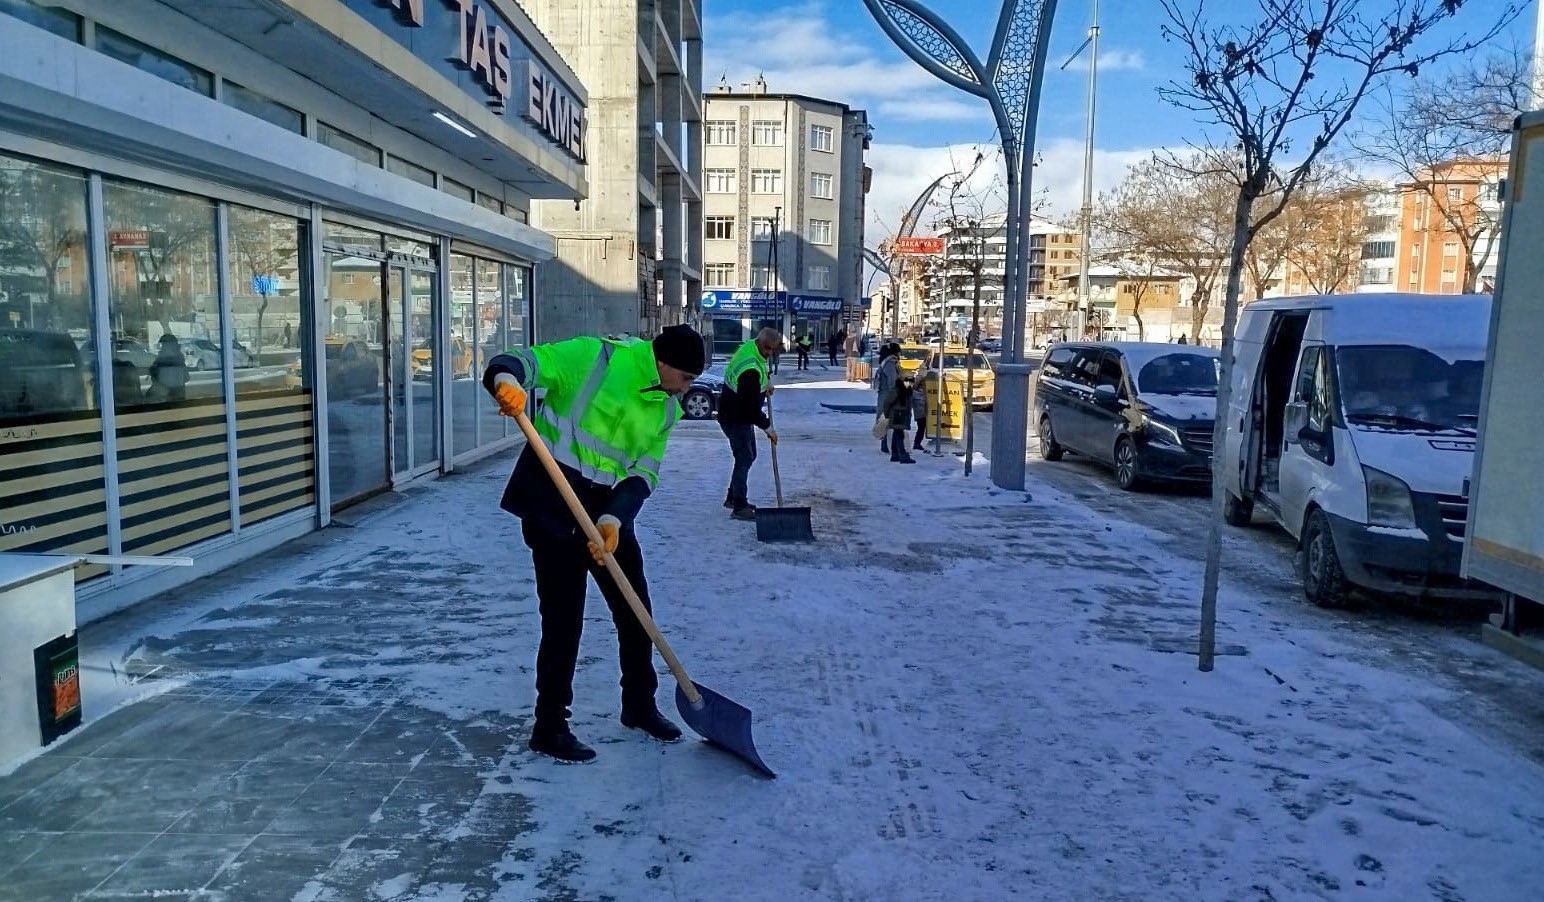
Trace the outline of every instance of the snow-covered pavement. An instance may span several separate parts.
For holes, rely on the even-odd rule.
[[[48,884],[72,893],[115,888],[146,848],[168,849],[158,889],[206,899],[1091,899],[1528,899],[1544,884],[1544,767],[1450,712],[1464,703],[1449,687],[1361,653],[1351,636],[1279,616],[1279,584],[1225,580],[1217,671],[1199,674],[1191,654],[1201,566],[1171,550],[1172,537],[1101,513],[1074,495],[1032,478],[1027,494],[992,489],[984,465],[967,481],[953,457],[892,466],[868,435],[869,420],[820,406],[870,400],[865,389],[784,371],[777,409],[786,500],[815,509],[816,546],[758,545],[753,524],[730,521],[720,504],[729,469],[726,443],[714,422],[684,424],[672,441],[662,485],[639,522],[659,624],[695,678],[754,711],[758,749],[781,777],[769,781],[698,741],[660,746],[617,724],[615,647],[607,610],[593,590],[576,691],[574,730],[601,752],[593,765],[560,766],[525,750],[537,622],[529,563],[514,520],[495,510],[508,462],[472,468],[339,530],[86,631],[88,657],[115,673],[95,676],[100,696],[170,690],[122,709],[119,720],[143,706],[225,705],[220,724],[264,726],[257,699],[276,690],[328,698],[336,717],[316,719],[317,754],[252,758],[301,789],[270,814],[217,830],[193,830],[203,812],[231,808],[230,783],[213,778],[136,850],[128,828],[110,834],[122,861],[98,880]],[[97,759],[128,760],[168,740],[101,718],[0,783],[0,899],[47,853],[16,816],[39,792],[61,802],[61,778]],[[307,793],[331,774],[348,777],[355,820],[334,809],[307,818]],[[1544,688],[1544,676],[1484,650],[1475,656],[1499,678]],[[80,805],[81,821],[49,834],[86,845],[106,810]],[[310,856],[253,857],[251,849],[307,836]],[[229,726],[186,754],[264,740]],[[752,476],[753,501],[771,504],[770,459],[764,453]],[[117,676],[156,665],[172,677],[124,686]]]

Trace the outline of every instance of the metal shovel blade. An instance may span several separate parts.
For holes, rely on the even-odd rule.
[[[676,700],[679,713],[686,724],[710,743],[738,757],[768,777],[775,779],[776,775],[762,760],[756,750],[752,736],[752,716],[750,710],[692,680],[700,696],[701,705],[694,708],[679,684],[676,689]]]
[[[810,507],[779,507],[777,508],[757,508],[756,515],[757,539],[763,542],[816,542],[812,527]]]

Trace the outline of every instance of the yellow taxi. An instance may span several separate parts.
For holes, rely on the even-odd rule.
[[[452,378],[475,378],[481,368],[479,360],[474,360],[474,356],[481,357],[480,353],[475,351],[470,343],[457,336],[453,336],[450,345],[450,353]],[[411,367],[414,379],[428,379],[432,376],[433,358],[431,340],[425,340],[413,350],[411,358]]]
[[[958,383],[963,393],[967,381],[968,369],[973,368],[973,389],[974,407],[988,409],[993,406],[995,399],[995,373],[988,358],[978,350],[973,350],[960,346],[945,346],[942,351],[942,370],[947,380]],[[926,352],[910,371],[924,375],[934,372],[939,368],[939,347],[933,346],[922,348]],[[903,345],[901,366],[903,372],[907,372],[906,347]]]

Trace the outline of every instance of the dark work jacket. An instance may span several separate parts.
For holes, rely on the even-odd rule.
[[[770,420],[763,407],[764,396],[758,372],[753,367],[741,375],[737,386],[725,385],[721,393],[718,415],[720,423],[726,425],[750,425],[765,429],[770,428]]]
[[[534,451],[527,445],[521,453],[501,499],[500,508],[545,532],[560,536],[580,536],[582,531],[563,498]],[[558,466],[593,522],[607,513],[620,519],[623,533],[632,532],[635,518],[650,494],[649,482],[640,477],[628,478],[611,487],[598,484],[586,478],[578,471],[559,462]],[[523,365],[513,356],[497,355],[489,364],[483,376],[483,385],[491,394],[495,377],[500,373],[510,373],[524,385],[526,381]]]

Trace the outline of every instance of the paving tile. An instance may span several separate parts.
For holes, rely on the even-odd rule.
[[[56,754],[53,749],[16,768],[13,773],[0,778],[0,810],[8,805],[77,763],[77,758]]]
[[[140,796],[155,788],[147,783],[150,774],[161,763],[152,761],[121,761],[102,759],[79,759],[76,765],[57,774],[0,811],[0,830],[62,832],[70,830],[94,812],[113,796],[129,794]],[[176,818],[172,818],[159,825],[147,824],[142,829],[158,832]]]
[[[124,729],[83,753],[96,758],[141,759],[168,759],[182,757],[242,757],[239,746],[213,746],[205,740],[206,736],[242,705],[237,702],[181,697],[157,700],[137,714],[138,722]],[[124,709],[130,713],[147,702]]]
[[[346,838],[368,829],[372,816],[384,803],[409,771],[408,766],[349,762],[334,764],[275,818],[265,831],[272,834]]]
[[[328,767],[321,762],[257,761],[244,764],[239,770],[215,780],[208,790],[171,829],[180,833],[259,833],[304,792],[307,787]]]
[[[411,772],[373,814],[363,832],[371,836],[434,840],[448,837],[471,816],[473,808],[482,794],[485,779],[475,768],[462,765],[420,765]]]
[[[276,704],[260,707],[248,707],[224,720],[200,737],[205,754],[239,756],[249,760],[288,761],[331,761],[343,754],[369,726],[379,712],[366,709],[303,707]]]
[[[55,836],[49,844],[5,874],[2,898],[33,902],[74,899],[96,887],[155,838],[155,834],[92,834],[68,833]]]
[[[364,730],[350,746],[343,750],[339,760],[388,763],[409,763],[423,755],[440,739],[444,717],[410,705],[393,705],[379,712],[378,718]]]
[[[208,889],[224,902],[273,902],[292,899],[309,883],[328,870],[343,848],[344,840],[328,842],[311,837],[259,835],[208,883]]]
[[[248,845],[255,836],[249,835],[205,835],[168,833],[156,837],[124,863],[122,867],[93,892],[92,896],[132,895],[161,899],[180,893],[197,893]]]
[[[524,717],[494,719],[484,719],[473,722],[444,721],[439,728],[440,739],[427,751],[424,761],[431,763],[474,763],[489,767],[496,765],[512,747],[522,749],[529,736],[529,719]]]
[[[32,831],[0,831],[0,898],[4,895],[3,882],[4,875],[22,863],[48,844],[57,835]]]
[[[240,766],[237,762],[214,760],[175,760],[155,763],[137,780],[109,782],[109,791],[98,806],[71,829],[78,831],[130,832],[166,829],[190,811],[203,804],[220,785],[231,777]],[[125,765],[137,763],[132,761],[113,761]]]

